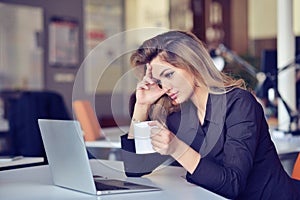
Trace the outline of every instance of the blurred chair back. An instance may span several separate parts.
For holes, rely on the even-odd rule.
[[[300,153],[299,153],[294,165],[292,173],[292,178],[298,180],[300,180]]]
[[[40,132],[38,125],[38,118],[51,119],[62,119],[66,120],[70,118],[62,97],[57,93],[49,91],[37,91],[31,92],[27,92],[23,92],[18,100],[15,101],[13,105],[11,105],[9,116],[9,121],[10,127],[9,131],[11,135],[12,139],[13,147],[13,154],[18,155],[28,156],[35,157],[44,157],[46,161],[46,156]]]
[[[76,117],[79,122],[84,133],[84,137],[85,141],[94,141],[103,137],[102,130],[96,115],[92,107],[90,102],[86,100],[77,100],[73,102],[73,108]]]

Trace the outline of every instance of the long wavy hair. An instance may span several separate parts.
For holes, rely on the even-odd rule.
[[[158,56],[161,60],[169,63],[174,66],[185,70],[194,75],[195,83],[197,85],[203,85],[208,88],[209,93],[219,94],[223,94],[235,88],[241,88],[245,89],[245,82],[241,79],[236,80],[222,72],[218,71],[213,62],[204,44],[193,34],[189,32],[179,31],[168,31],[170,32],[163,33],[145,41],[131,56],[130,60],[131,64],[134,68],[143,70],[140,77],[141,80],[145,73],[145,66]],[[165,124],[166,116],[175,111],[179,111],[179,105],[173,105],[171,100],[167,95],[163,95],[152,107],[150,114],[150,118],[153,120],[158,120]]]

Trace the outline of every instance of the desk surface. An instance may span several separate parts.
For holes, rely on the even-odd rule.
[[[0,170],[12,168],[20,166],[24,166],[36,164],[42,164],[44,162],[44,158],[42,157],[21,157],[23,158],[11,161],[1,161],[0,164]]]
[[[129,127],[115,127],[111,128],[104,128],[103,131],[106,137],[106,139],[95,141],[85,142],[86,146],[86,147],[99,148],[121,148],[121,145],[120,136],[124,134],[128,131]],[[280,155],[289,153],[300,152],[300,136],[294,136],[290,134],[282,134],[278,137],[278,133],[273,134],[274,131],[271,132],[272,140],[276,148],[278,154]]]
[[[162,167],[151,174],[143,177],[144,178],[126,178],[126,177],[123,171],[123,162],[98,160],[92,160],[91,164],[94,175],[100,175],[108,177],[122,179],[138,183],[153,185],[160,187],[162,191],[140,193],[122,194],[116,194],[98,197],[94,195],[85,194],[75,191],[54,186],[52,182],[48,165],[5,171],[0,172],[0,195],[1,199],[18,200],[45,200],[74,199],[83,200],[81,199],[92,200],[100,199],[102,200],[119,199],[126,200],[139,199],[148,200],[152,199],[169,200],[169,199],[176,200],[188,199],[189,200],[207,199],[211,200],[224,198],[200,187],[189,183],[182,177],[186,174],[184,168],[167,166],[168,167]]]
[[[271,136],[273,142],[277,151],[278,155],[281,155],[291,153],[300,152],[300,136],[296,136],[289,134],[283,134],[279,133],[279,134],[274,132]]]
[[[124,133],[128,132],[129,128],[128,126],[119,126],[121,127],[103,128],[102,129],[104,135],[107,138],[95,141],[86,141],[85,143],[86,147],[97,148],[117,148],[117,149],[121,148],[121,141],[120,136],[126,134]]]

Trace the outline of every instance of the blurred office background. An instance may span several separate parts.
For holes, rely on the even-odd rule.
[[[221,43],[258,71],[273,73],[277,68],[278,2],[273,0],[133,0],[53,0],[49,1],[31,0],[0,0],[0,122],[1,132],[5,132],[9,127],[8,116],[12,105],[9,101],[18,99],[24,91],[54,91],[62,97],[70,118],[73,118],[72,103],[72,95],[74,83],[79,69],[84,61],[98,45],[119,33],[130,30],[149,27],[186,30],[194,33],[205,42],[210,50],[218,48]],[[128,81],[121,84],[117,82],[130,70],[128,59],[130,52],[114,60],[109,68],[98,63],[98,68],[105,68],[101,79],[95,75],[92,68],[86,68],[81,78],[84,84],[82,89],[85,95],[94,100],[96,114],[102,127],[121,125],[128,125],[130,120],[128,109],[128,98],[133,91],[135,82]],[[244,78],[251,89],[256,92],[259,81],[237,62],[229,58],[225,58],[226,63],[224,70],[231,75]],[[295,55],[300,53],[300,13],[296,10],[300,8],[300,0],[288,0],[289,4],[292,5],[292,22],[295,41]],[[266,109],[267,117],[277,117],[276,103],[271,92],[267,88],[259,94]],[[121,47],[117,42],[105,49],[104,55],[113,58],[118,52]],[[144,40],[143,36],[137,35],[129,40],[136,47]],[[297,72],[295,76],[290,78],[292,87],[296,89]],[[0,140],[0,150],[5,148],[6,140]],[[113,110],[111,102],[114,101]]]

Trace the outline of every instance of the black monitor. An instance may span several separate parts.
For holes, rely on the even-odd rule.
[[[264,99],[268,99],[268,90],[271,88],[277,88],[277,50],[267,49],[266,49],[262,51],[261,58],[261,71],[273,77],[274,77],[273,81],[269,80],[269,79],[264,82],[259,89],[259,93],[256,95],[260,98]]]

